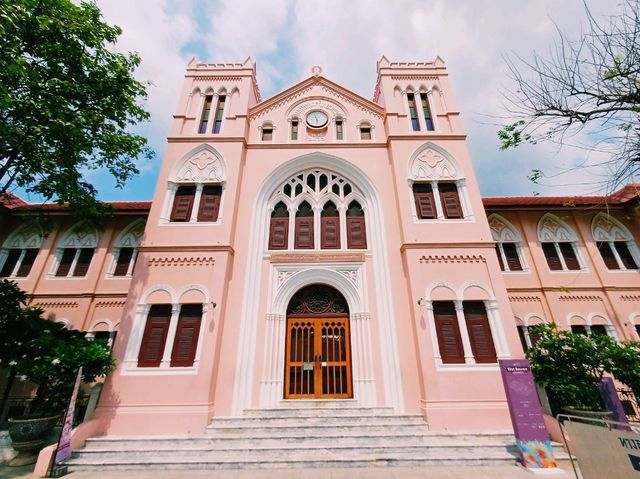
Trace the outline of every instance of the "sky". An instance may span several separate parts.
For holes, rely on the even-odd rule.
[[[513,86],[508,77],[503,55],[514,55],[530,58],[534,50],[543,56],[551,49],[559,27],[570,38],[578,38],[587,23],[582,0],[266,0],[97,0],[106,21],[121,27],[123,32],[116,47],[121,52],[137,52],[143,61],[136,72],[137,79],[150,82],[146,107],[151,113],[151,121],[136,128],[136,132],[145,135],[156,154],[153,160],[139,162],[140,175],[118,190],[106,174],[90,172],[89,176],[103,200],[147,200],[152,198],[158,173],[164,154],[167,134],[187,63],[192,56],[206,63],[241,62],[250,56],[257,64],[257,78],[263,100],[308,77],[314,64],[321,66],[325,77],[369,99],[373,96],[377,61],[384,54],[390,61],[433,61],[438,55],[445,61],[468,139],[468,143],[483,196],[592,194],[603,187],[602,178],[584,168],[572,169],[586,159],[582,149],[560,148],[551,144],[526,145],[506,152],[500,151],[496,133],[505,115],[502,92]],[[618,11],[620,0],[586,0],[595,17]],[[540,185],[526,179],[532,169],[541,169],[547,176]]]

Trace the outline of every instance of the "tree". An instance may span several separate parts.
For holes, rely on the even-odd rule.
[[[146,85],[133,78],[133,72],[140,62],[138,55],[116,53],[113,49],[121,30],[102,21],[100,11],[94,3],[83,2],[78,6],[67,0],[14,0],[0,2],[0,195],[17,186],[59,203],[67,203],[77,215],[94,218],[107,208],[96,200],[96,189],[83,178],[83,172],[94,169],[105,169],[113,176],[118,187],[122,187],[128,178],[137,173],[134,159],[153,155],[144,137],[126,131],[130,126],[148,119],[149,115],[139,103],[146,98]]]
[[[588,29],[579,40],[570,40],[557,28],[558,37],[548,59],[534,52],[532,60],[528,61],[519,56],[505,58],[515,87],[510,91],[504,92],[507,112],[514,121],[502,128],[498,133],[502,149],[516,147],[524,142],[552,141],[562,145],[570,143],[588,151],[596,151],[605,153],[606,183],[612,189],[629,180],[640,170],[640,6],[638,0],[623,0],[621,13],[609,18],[606,23],[595,19],[588,7],[584,5],[588,20]],[[530,179],[539,180],[543,172],[535,169]]]
[[[99,341],[89,341],[81,331],[64,329],[60,324],[42,318],[42,310],[27,306],[27,295],[19,289],[15,282],[2,279],[0,283],[0,361],[0,368],[9,368],[8,380],[0,404],[0,413],[4,408],[13,382],[17,375],[21,375],[39,387],[30,407],[30,416],[51,416],[63,413],[69,399],[79,367],[83,367],[83,381],[89,383],[109,373],[115,365],[108,348]]]

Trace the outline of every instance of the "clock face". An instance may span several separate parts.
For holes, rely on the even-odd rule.
[[[308,125],[313,128],[320,128],[324,126],[328,123],[328,116],[323,112],[318,110],[314,110],[307,114],[306,121]]]

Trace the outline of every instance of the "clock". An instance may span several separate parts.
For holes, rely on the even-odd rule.
[[[325,126],[328,122],[328,118],[327,114],[319,110],[315,110],[308,113],[306,117],[306,121],[308,126],[312,128],[321,128]]]

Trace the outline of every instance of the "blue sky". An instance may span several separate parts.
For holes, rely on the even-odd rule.
[[[269,1],[205,0],[97,0],[106,21],[124,29],[117,48],[121,51],[137,51],[143,59],[137,74],[139,79],[151,82],[147,104],[152,116],[150,123],[138,126],[137,131],[147,136],[156,154],[155,160],[140,163],[141,174],[119,191],[106,174],[91,172],[89,177],[104,200],[146,200],[152,197],[158,172],[164,153],[166,136],[186,65],[192,55],[205,62],[240,62],[250,55],[257,63],[258,81],[263,99],[307,77],[313,65],[320,65],[326,77],[368,98],[372,98],[376,62],[383,54],[393,61],[426,61],[440,55],[447,64],[483,196],[544,194],[553,195],[592,193],[600,180],[583,168],[548,181],[552,186],[533,185],[525,176],[534,168],[539,168],[551,176],[584,161],[584,152],[577,149],[558,149],[553,145],[526,146],[509,152],[500,152],[498,148],[496,117],[504,114],[499,91],[509,86],[502,55],[514,52],[526,58],[535,50],[543,54],[549,50],[556,35],[554,22],[571,37],[577,37],[585,21],[582,0],[457,0],[338,1],[274,0]],[[614,12],[619,4],[617,0],[587,1],[595,15]]]

